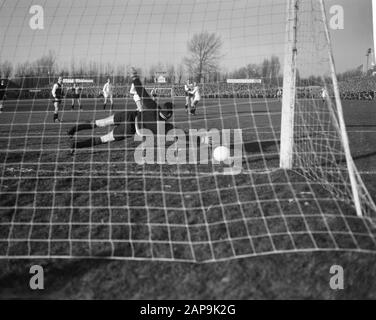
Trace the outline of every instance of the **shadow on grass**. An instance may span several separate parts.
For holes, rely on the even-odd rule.
[[[271,151],[271,148],[274,152],[274,150],[278,150],[278,146],[280,145],[280,141],[270,140],[268,141],[262,141],[248,142],[244,143],[244,149],[246,153],[266,153]]]
[[[358,155],[353,157],[353,160],[358,160],[370,158],[376,156],[376,151],[374,152],[372,152],[365,154]]]

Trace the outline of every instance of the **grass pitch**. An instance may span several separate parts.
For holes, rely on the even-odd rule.
[[[326,191],[317,190],[321,200],[295,199],[285,184],[293,181],[296,193],[308,191],[307,181],[272,169],[278,166],[278,142],[281,104],[277,101],[257,101],[226,99],[204,101],[197,117],[188,119],[184,111],[183,100],[177,99],[174,121],[179,128],[244,128],[246,161],[242,166],[255,173],[236,176],[213,175],[221,167],[188,165],[180,166],[155,165],[137,166],[132,158],[136,142],[129,141],[78,152],[73,159],[68,153],[69,142],[65,134],[71,123],[101,118],[109,115],[96,100],[85,100],[83,112],[71,111],[67,105],[62,112],[64,123],[60,126],[52,123],[51,106],[45,101],[7,101],[5,114],[0,115],[1,205],[2,238],[9,233],[9,221],[13,222],[12,236],[19,239],[56,239],[60,241],[21,241],[10,246],[8,241],[1,241],[0,254],[43,256],[46,252],[61,256],[98,256],[96,260],[77,259],[59,260],[1,260],[0,297],[168,299],[334,298],[376,298],[373,238],[361,236],[369,225],[353,217],[352,209],[332,200],[325,201]],[[344,109],[353,157],[372,196],[376,193],[376,172],[376,105],[372,102],[344,101]],[[28,289],[29,265],[40,264],[45,267],[46,289],[43,293],[33,293]],[[344,291],[336,292],[329,288],[329,269],[334,264],[343,265],[346,275]],[[117,110],[135,108],[130,101],[118,100],[115,105]],[[100,256],[124,256],[133,259],[125,261],[108,261]],[[334,216],[338,205],[349,216],[345,219]],[[213,263],[203,264],[186,263],[193,260],[202,261],[221,260]],[[326,215],[335,217],[329,222],[320,216],[323,207]],[[144,258],[176,261],[131,261]],[[253,241],[243,241],[247,232],[251,232]],[[300,204],[304,206],[305,217],[301,216]],[[98,130],[96,134],[104,134],[107,130]],[[356,239],[349,239],[348,234],[354,234]],[[269,201],[277,197],[283,201]]]

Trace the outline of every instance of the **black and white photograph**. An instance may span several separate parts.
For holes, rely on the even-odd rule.
[[[235,318],[241,312],[235,301],[277,300],[376,300],[376,0],[0,0],[0,300],[101,300],[150,301],[127,310],[137,319],[199,319],[211,316]]]

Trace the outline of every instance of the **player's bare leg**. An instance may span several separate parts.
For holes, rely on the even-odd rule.
[[[70,138],[74,138],[73,137],[76,133],[77,132],[84,130],[91,130],[97,128],[97,127],[102,128],[112,126],[115,124],[114,121],[114,115],[111,116],[104,119],[96,120],[91,122],[81,123],[73,126],[67,133]]]
[[[186,96],[186,98],[185,109],[188,114],[189,111],[189,107],[191,104],[191,98],[190,96]]]
[[[138,112],[142,112],[142,106],[141,101],[137,101],[135,102],[136,104],[137,110]]]
[[[136,93],[133,97],[134,103],[135,101],[136,107],[138,112],[142,112],[143,108],[142,104],[141,99]]]
[[[134,85],[132,82],[131,88],[129,92],[133,99],[136,105],[137,111],[140,112],[142,111],[142,104],[140,96],[138,95]]]
[[[99,138],[97,137],[93,137],[85,140],[79,141],[76,140],[71,143],[71,154],[74,154],[76,149],[89,148],[98,145],[115,141],[113,130],[110,133]],[[102,128],[114,125],[114,117],[113,115],[107,118],[85,123],[78,124],[72,127],[68,132],[69,137],[72,138],[76,132],[84,130],[92,130],[98,127]]]
[[[3,103],[1,99],[0,101],[0,113],[4,112],[3,111]]]
[[[105,110],[107,105],[107,99],[108,99],[106,95],[104,98],[104,101],[103,110]]]
[[[114,137],[113,131],[111,131],[111,132],[101,137],[94,137],[80,141],[73,141],[71,144],[71,154],[73,155],[77,149],[87,148],[91,148],[98,145],[114,142],[116,140]]]
[[[190,113],[192,115],[196,115],[197,106],[199,101],[198,100],[194,100],[192,103]]]
[[[58,116],[59,110],[59,106],[60,102],[56,101],[54,103],[54,114],[53,121],[54,123],[58,122],[62,122],[61,121]]]

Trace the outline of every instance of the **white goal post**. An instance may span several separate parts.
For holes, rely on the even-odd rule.
[[[298,52],[297,45],[298,19],[299,6],[300,0],[287,0],[287,12],[285,54],[283,93],[282,108],[281,133],[280,168],[289,170],[293,169],[294,163],[294,122],[296,98],[296,88],[297,66]],[[328,61],[330,69],[330,74],[335,100],[337,114],[332,118],[333,122],[338,121],[338,126],[339,134],[344,151],[348,173],[350,180],[353,199],[356,212],[359,217],[363,216],[360,200],[356,176],[356,169],[352,159],[343,114],[341,100],[339,92],[335,66],[332,51],[330,33],[328,28],[324,0],[319,0],[322,14],[322,20],[326,44],[328,51]],[[331,104],[330,97],[326,103]]]
[[[293,155],[294,133],[294,115],[296,91],[296,69],[297,49],[296,45],[297,41],[297,31],[299,0],[287,0],[287,7],[286,37],[285,50],[284,69],[283,88],[282,109],[281,126],[281,139],[280,162],[280,167],[283,169],[292,169],[293,165]]]

